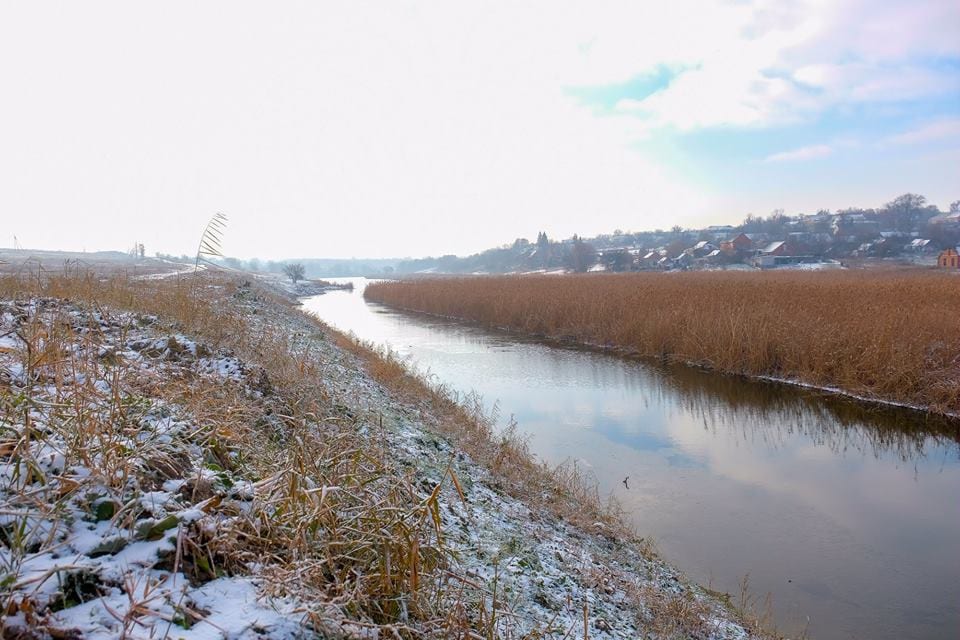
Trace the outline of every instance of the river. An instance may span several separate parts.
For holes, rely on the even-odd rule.
[[[960,626],[960,425],[908,411],[879,408],[818,392],[616,356],[587,349],[569,348],[418,314],[403,313],[363,300],[364,279],[354,279],[354,292],[339,291],[304,299],[305,308],[336,328],[392,349],[460,392],[476,391],[499,408],[502,423],[514,418],[538,457],[554,465],[571,459],[595,479],[602,494],[616,497],[641,535],[652,538],[661,555],[695,581],[740,599],[744,577],[759,609],[769,593],[773,618],[780,631],[796,635],[805,629],[812,640],[956,639]]]

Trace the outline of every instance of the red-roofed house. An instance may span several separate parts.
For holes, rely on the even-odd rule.
[[[938,257],[937,266],[943,268],[956,268],[960,269],[960,247],[956,248],[949,248],[941,252]]]

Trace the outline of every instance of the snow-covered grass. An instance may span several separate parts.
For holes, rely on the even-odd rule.
[[[496,434],[478,408],[438,388],[430,388],[386,354],[376,354],[296,311],[289,301],[244,282],[213,274],[181,279],[146,280],[88,275],[40,282],[0,279],[0,599],[3,634],[24,637],[284,638],[289,637],[665,637],[742,638],[750,635],[729,608],[658,560],[580,480],[574,467],[549,471],[531,459],[516,434]]]
[[[303,297],[321,294],[332,290],[353,289],[353,283],[342,284],[334,283],[320,279],[301,279],[293,283],[288,277],[278,274],[270,273],[268,274],[257,274],[253,277],[267,287],[278,290],[295,297]]]

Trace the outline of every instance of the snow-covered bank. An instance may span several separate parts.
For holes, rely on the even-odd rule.
[[[314,320],[250,286],[218,282],[220,310],[244,319],[245,340],[232,335],[220,345],[209,344],[167,318],[56,299],[31,297],[0,302],[0,482],[4,631],[32,637],[155,637],[444,636],[639,637],[744,638],[750,636],[726,605],[684,580],[635,541],[618,538],[607,525],[577,526],[539,503],[514,498],[499,477],[466,454],[455,439],[438,434],[431,403],[394,392],[369,372],[370,360]],[[392,537],[370,538],[372,527],[393,527],[409,536],[412,543],[391,548]],[[298,538],[272,539],[295,527],[312,542],[290,554]],[[344,542],[349,550],[341,560],[330,562]],[[295,357],[277,361],[278,344]],[[400,548],[415,559],[390,559]],[[296,464],[286,468],[276,463],[293,455]],[[326,449],[312,449],[309,438],[317,438]],[[318,404],[297,414],[308,399]],[[289,418],[302,417],[302,432]],[[299,447],[312,457],[295,457]],[[430,584],[430,596],[417,594]]]
[[[259,601],[261,579],[253,575],[216,578],[216,567],[206,566],[207,580],[199,582],[197,569],[188,570],[183,545],[206,533],[230,526],[232,513],[249,510],[256,488],[212,463],[203,425],[185,408],[147,389],[175,380],[201,377],[214,384],[243,383],[246,367],[234,357],[215,353],[185,336],[160,329],[156,318],[119,312],[90,312],[74,304],[51,299],[0,302],[0,387],[2,394],[3,461],[0,465],[3,591],[5,608],[4,633],[24,636],[110,638],[167,635],[196,638],[250,635],[257,625],[279,637],[292,637],[300,631],[303,617],[289,600]],[[57,362],[38,354],[56,353]]]
[[[293,282],[287,278],[274,274],[259,274],[255,277],[262,285],[286,295],[296,298],[322,294],[334,290],[353,289],[353,284],[340,284],[322,280],[316,280],[304,279]]]

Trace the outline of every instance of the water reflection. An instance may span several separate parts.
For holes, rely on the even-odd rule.
[[[865,403],[833,394],[765,381],[746,381],[741,377],[722,375],[681,366],[660,366],[644,363],[655,372],[645,378],[644,384],[658,387],[661,402],[666,396],[678,399],[683,409],[703,422],[706,429],[720,428],[738,433],[745,439],[759,439],[768,447],[778,447],[796,435],[802,435],[817,445],[827,447],[836,454],[852,451],[880,456],[893,452],[903,463],[924,457],[929,447],[943,447],[960,456],[960,421],[940,416],[931,416],[910,409]]]
[[[960,447],[957,422],[927,418],[907,410],[866,406],[850,400],[785,385],[755,382],[694,369],[620,358],[585,349],[553,346],[516,336],[364,304],[358,290],[352,294],[330,294],[308,301],[306,306],[331,323],[369,340],[390,346],[459,391],[476,390],[518,421],[536,455],[555,464],[573,457],[596,478],[602,492],[616,496],[642,533],[654,537],[663,554],[695,580],[735,594],[746,572],[756,593],[772,592],[778,622],[789,631],[803,627],[809,615],[812,638],[954,638],[960,625],[960,510],[955,499],[960,485]],[[629,489],[621,481],[630,475]]]
[[[627,358],[588,348],[560,343],[546,343],[522,335],[505,332],[495,334],[459,322],[416,313],[398,314],[389,308],[367,303],[373,313],[401,326],[408,332],[418,326],[446,334],[445,349],[449,355],[459,350],[469,355],[476,349],[497,353],[514,353],[522,346],[533,347],[537,357],[555,371],[562,371],[573,355],[576,366],[586,370],[591,388],[621,388],[639,396],[648,410],[652,405],[672,406],[702,422],[705,429],[719,429],[775,449],[799,434],[837,454],[852,452],[877,456],[893,453],[903,462],[924,457],[930,447],[946,449],[960,458],[960,419],[926,414],[909,408],[859,401],[853,398],[797,386],[716,373],[688,366],[664,364],[650,359]],[[532,373],[525,364],[517,374],[525,386],[542,386],[546,383],[558,387],[582,384],[582,379],[563,374],[547,376]],[[414,358],[414,364],[423,367],[423,358]],[[465,350],[455,344],[470,345]]]

